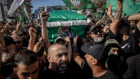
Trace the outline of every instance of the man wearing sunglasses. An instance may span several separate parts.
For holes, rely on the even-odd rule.
[[[112,32],[114,31],[109,28],[108,31],[108,33],[104,33],[103,30],[103,28],[101,26],[97,25],[92,25],[90,28],[88,35],[90,37],[87,37],[91,39],[88,41],[91,41],[86,44],[90,45],[88,44],[99,43],[104,43],[106,40],[111,39],[115,39],[116,37],[116,35]]]
[[[87,43],[82,46],[81,49],[84,53],[92,53],[96,52],[96,50],[92,52],[89,50],[93,50],[94,49],[94,45],[98,44],[96,43],[102,43],[99,45],[104,46],[105,41],[109,39],[116,39],[116,34],[117,36],[119,25],[121,20],[122,14],[121,16],[122,12],[122,8],[123,0],[118,0],[117,6],[117,10],[116,14],[113,19],[112,23],[107,26],[109,26],[108,33],[106,34],[103,33],[102,28],[102,27],[95,25],[91,26],[89,31],[89,35],[88,36],[92,39],[88,40],[91,41]],[[90,74],[90,71],[86,61],[80,57],[79,52],[78,54],[76,50],[74,50],[73,55],[73,57],[76,63],[83,69],[89,72]],[[108,15],[108,13],[111,14],[111,13],[110,9],[107,13]],[[95,78],[98,79],[101,77],[103,77],[103,76],[102,74],[99,78]],[[110,79],[108,78],[101,78],[104,79]],[[97,72],[96,74],[101,74]],[[112,77],[111,79],[113,79]]]
[[[104,38],[104,35],[101,27],[99,26],[93,25],[90,29],[89,33],[90,31],[89,35],[90,39],[91,37],[93,41],[96,42],[102,42]]]

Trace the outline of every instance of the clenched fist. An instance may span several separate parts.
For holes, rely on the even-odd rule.
[[[40,12],[40,17],[42,21],[45,20],[46,22],[49,17],[49,13],[45,11],[41,13]]]
[[[29,28],[29,33],[30,37],[35,38],[36,38],[36,30],[32,27]]]

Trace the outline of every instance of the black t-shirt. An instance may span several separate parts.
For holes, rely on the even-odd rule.
[[[105,42],[110,39],[116,39],[116,35],[109,29],[109,31],[105,36],[104,38]]]
[[[139,43],[138,39],[140,35],[139,36],[140,32],[137,28],[135,28],[135,32],[133,34],[131,29],[130,34],[130,36],[127,40],[123,41],[122,40],[122,39],[121,40],[122,42],[120,44],[120,45],[124,52],[124,59],[127,59],[128,57],[136,55],[140,53],[139,50]],[[120,38],[123,38],[121,37]]]
[[[126,59],[131,56],[133,56],[139,53],[138,49],[139,51],[138,46],[139,48],[137,41],[134,37],[134,36],[131,35],[128,39],[120,43],[120,45],[122,49],[124,52],[124,59]]]
[[[133,33],[131,28],[130,35],[134,36],[134,38],[138,39],[140,36],[140,32],[137,27],[136,29],[135,27],[135,32]]]
[[[2,63],[1,70],[1,72],[4,77],[8,77],[13,71],[14,63],[12,62],[8,63]]]
[[[135,56],[130,57],[127,59],[127,63],[128,67],[127,66],[127,71],[124,75],[124,79],[140,79],[140,54]]]
[[[71,74],[68,73],[64,74],[55,72],[49,69],[48,69],[45,71],[44,72],[41,76],[40,75],[38,79],[72,79],[72,78]]]
[[[71,60],[71,63],[69,64],[69,68],[67,72],[65,74],[63,73],[58,73],[49,69],[48,68],[48,67],[44,65],[43,67],[42,65],[42,68],[40,72],[40,76],[39,74],[38,79],[91,79],[91,77],[89,77],[87,73],[78,66],[74,61],[75,60]]]
[[[109,70],[107,70],[107,72],[103,75],[99,77],[95,77],[91,76],[93,75],[91,69],[90,70],[88,65],[84,60],[81,65],[82,66],[82,70],[83,69],[88,73],[90,77],[93,77],[92,79],[119,79],[117,75],[113,72]]]
[[[99,77],[94,77],[91,79],[119,79],[117,75],[115,75],[112,71],[108,70],[107,71],[104,75],[103,75]]]

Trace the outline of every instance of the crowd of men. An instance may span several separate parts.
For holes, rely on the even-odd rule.
[[[41,25],[36,24],[35,27],[26,24],[21,28],[22,21],[18,21],[14,26],[11,22],[4,24],[1,23],[0,28],[0,79],[140,79],[140,51],[140,13],[125,17],[122,16],[122,12],[123,0],[118,0],[117,7],[116,15],[112,17],[111,4],[106,11],[107,15],[104,15],[100,21],[96,22],[92,20],[86,28],[85,33],[85,38],[82,38],[78,35],[70,39],[69,36],[59,37],[52,43],[49,42],[47,27],[47,20],[49,17],[49,12],[42,12],[40,15],[41,21]]]

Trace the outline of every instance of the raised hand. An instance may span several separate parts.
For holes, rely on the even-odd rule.
[[[12,22],[8,22],[8,24],[7,22],[4,28],[8,29],[13,28],[13,26]]]
[[[77,41],[79,37],[79,33],[76,37],[74,37],[73,41],[76,46],[77,46]]]
[[[30,27],[28,31],[29,32],[30,40],[29,38],[28,50],[33,50],[35,44],[36,34],[36,30],[32,27]]]
[[[17,27],[21,26],[22,22],[23,21],[18,21],[17,23]]]
[[[41,13],[40,12],[40,17],[42,21],[45,20],[46,22],[49,17],[49,13],[45,11]]]
[[[70,42],[70,40],[69,36],[68,36],[64,38],[66,42]]]
[[[29,33],[30,37],[35,38],[36,38],[36,30],[32,27],[29,28]]]

